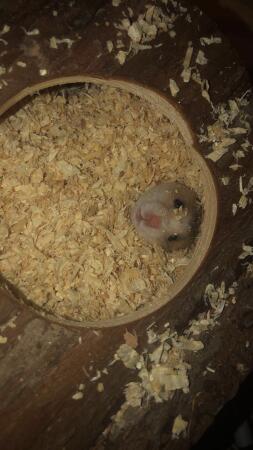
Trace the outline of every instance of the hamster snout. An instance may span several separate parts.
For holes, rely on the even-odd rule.
[[[141,237],[152,243],[157,244],[170,251],[188,247],[192,244],[197,231],[198,219],[200,215],[200,206],[196,195],[194,191],[179,182],[168,182],[159,184],[143,193],[134,206],[131,213],[131,218],[136,230]]]

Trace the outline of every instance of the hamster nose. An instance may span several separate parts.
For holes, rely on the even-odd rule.
[[[180,207],[184,207],[184,203],[179,199],[177,197],[174,201],[174,208],[179,209]]]
[[[152,228],[159,229],[161,225],[161,219],[158,215],[151,213],[147,214],[145,214],[144,219],[145,224],[149,227]]]

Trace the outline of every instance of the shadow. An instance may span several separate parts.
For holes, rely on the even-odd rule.
[[[213,424],[209,428],[197,444],[190,448],[193,450],[227,450],[231,448],[237,449],[239,447],[232,446],[234,442],[234,434],[240,425],[247,420],[253,433],[253,427],[251,421],[251,417],[253,414],[253,371],[241,385],[236,396],[224,406],[224,407],[218,414],[215,419]],[[247,449],[253,448],[253,445],[249,447],[243,447]]]

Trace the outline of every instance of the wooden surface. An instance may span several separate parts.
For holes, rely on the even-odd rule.
[[[250,75],[251,83],[253,79],[253,65],[252,56],[253,34],[253,5],[251,0],[214,0],[211,2],[208,0],[188,0],[190,4],[197,5],[211,18],[216,22],[220,30],[227,36],[234,47],[242,64],[246,67]]]
[[[232,204],[239,194],[237,181],[242,173],[247,180],[253,173],[253,153],[242,160],[241,173],[231,171],[228,167],[234,160],[230,152],[216,164],[206,159],[216,183],[219,202],[219,215],[215,235],[206,259],[190,282],[177,297],[152,315],[127,325],[100,329],[70,327],[52,322],[13,296],[3,285],[0,298],[0,317],[1,335],[8,337],[7,343],[0,346],[0,448],[11,450],[53,450],[124,449],[187,449],[198,440],[225,402],[236,394],[238,387],[252,367],[253,358],[251,348],[244,345],[247,341],[253,346],[251,323],[253,303],[253,278],[240,278],[243,269],[239,258],[243,242],[253,242],[253,223],[252,206],[239,210],[236,216],[232,216]],[[194,133],[196,146],[204,157],[210,150],[206,144],[198,144],[197,137],[201,126],[214,122],[210,105],[202,96],[198,86],[192,83],[184,84],[180,78],[184,56],[189,40],[198,48],[200,36],[219,35],[214,25],[196,9],[189,7],[192,23],[179,19],[176,25],[177,38],[172,40],[160,35],[163,46],[139,53],[121,66],[106,50],[106,40],[114,38],[116,31],[112,25],[106,26],[104,21],[117,22],[126,8],[124,2],[117,9],[104,0],[76,1],[71,8],[69,2],[35,1],[2,2],[1,23],[11,25],[11,31],[3,37],[8,41],[7,53],[1,57],[0,64],[14,69],[4,77],[9,84],[0,91],[0,106],[3,110],[14,103],[20,92],[44,81],[67,76],[84,75],[106,79],[114,78],[133,82],[156,91],[173,103],[168,86],[169,78],[175,79],[181,88],[176,103]],[[237,303],[226,306],[219,320],[219,326],[201,336],[206,348],[201,352],[189,354],[190,372],[190,394],[177,391],[172,400],[160,404],[150,403],[147,409],[135,409],[126,431],[112,439],[101,434],[111,423],[111,416],[117,412],[124,400],[123,390],[127,382],[137,380],[136,371],[125,368],[121,361],[109,366],[114,354],[123,341],[126,328],[137,333],[139,343],[138,352],[142,351],[147,344],[146,328],[155,322],[157,332],[164,330],[163,325],[168,322],[180,334],[198,314],[208,308],[202,299],[208,282],[218,286],[224,280],[227,286],[238,280]],[[242,96],[249,87],[248,78],[225,37],[222,44],[205,48],[211,63],[199,69],[210,84],[210,96],[214,105],[232,98]],[[186,438],[177,440],[171,439],[171,426],[177,414],[182,414],[189,422]],[[68,50],[62,47],[56,51],[48,48],[48,40],[52,36],[75,38],[77,33],[81,38]],[[97,383],[89,380],[100,370],[108,367],[109,375],[103,374],[100,380],[104,385],[104,393],[97,392]],[[75,402],[72,397],[81,383],[85,383],[84,399]],[[137,15],[143,8],[145,1],[127,1]],[[20,26],[30,30],[37,28],[41,31],[39,36],[26,36]],[[230,186],[224,186],[220,180],[221,176],[230,174]],[[14,64],[19,60],[28,62],[26,71]],[[48,73],[42,80],[38,69],[47,69]],[[210,363],[215,372],[202,373]],[[57,17],[52,16],[52,9],[60,10]],[[15,328],[8,326],[10,320],[14,321]]]

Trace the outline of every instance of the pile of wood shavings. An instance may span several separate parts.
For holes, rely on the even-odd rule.
[[[22,291],[26,297],[55,315],[80,320],[100,320],[125,315],[147,304],[152,304],[166,297],[170,286],[182,272],[191,259],[192,250],[168,254],[141,241],[136,234],[129,218],[130,208],[144,190],[163,180],[179,180],[191,187],[202,197],[199,168],[191,161],[179,132],[166,118],[156,111],[145,101],[123,91],[108,87],[86,86],[79,88],[66,88],[34,97],[32,101],[0,125],[0,168],[1,186],[0,209],[0,270],[5,277]]]

